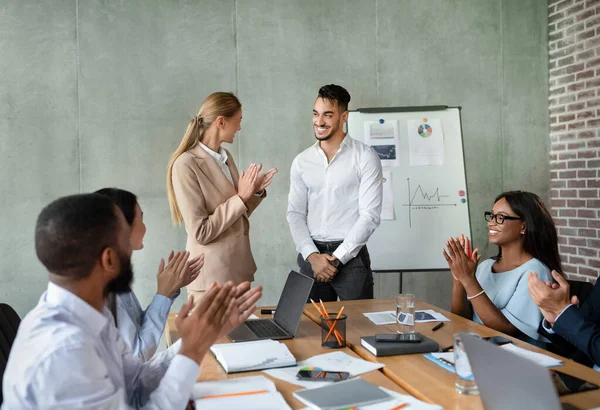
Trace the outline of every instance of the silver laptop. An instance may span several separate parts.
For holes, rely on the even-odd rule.
[[[232,331],[228,336],[234,342],[268,339],[288,339],[294,337],[310,293],[314,280],[291,269],[285,284],[277,306],[273,319],[269,319],[251,320],[247,321]]]
[[[467,354],[480,394],[485,410],[523,409],[532,410],[554,410],[577,409],[574,406],[560,403],[556,389],[548,369],[524,359],[493,344],[461,332]]]

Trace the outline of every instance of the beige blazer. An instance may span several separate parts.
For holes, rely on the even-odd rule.
[[[192,258],[204,252],[205,262],[202,271],[198,278],[187,287],[191,290],[198,291],[206,290],[211,282],[223,283],[232,279],[236,285],[244,281],[253,281],[256,266],[251,250],[249,238],[249,217],[266,195],[262,197],[255,196],[244,204],[237,194],[237,184],[240,176],[230,153],[226,150],[228,158],[227,164],[230,170],[234,184],[232,185],[214,159],[197,144],[195,147],[184,153],[174,162],[172,178],[177,203],[182,214],[187,235],[186,249],[190,252]]]

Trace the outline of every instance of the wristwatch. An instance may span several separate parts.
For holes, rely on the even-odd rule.
[[[333,260],[329,260],[329,263],[333,266],[337,268],[338,266],[339,268],[340,263],[339,259],[336,258],[336,259],[332,261]]]

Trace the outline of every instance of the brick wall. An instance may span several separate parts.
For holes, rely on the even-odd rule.
[[[560,249],[565,271],[571,279],[594,281],[600,274],[600,154],[600,0],[549,0],[548,10],[549,72],[549,104],[551,149],[551,207],[558,228]]]

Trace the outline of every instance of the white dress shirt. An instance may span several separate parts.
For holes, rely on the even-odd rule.
[[[209,148],[205,145],[203,143],[199,142],[200,147],[206,151],[217,163],[221,168],[228,180],[234,185],[232,175],[230,170],[227,164],[228,157],[226,152],[221,146],[218,153]]]
[[[184,409],[190,398],[193,386],[199,374],[199,365],[189,358],[178,354],[180,344],[175,345],[145,363],[132,355],[113,323],[113,317],[107,307],[100,313],[80,298],[59,286],[49,283],[47,291],[43,294],[38,304],[21,322],[9,358],[3,380],[4,403],[0,407],[4,410],[21,409],[128,409],[132,407],[147,409]]]
[[[119,333],[134,355],[140,358],[144,361],[148,361],[155,353],[157,349],[164,330],[170,309],[174,300],[180,293],[179,289],[171,298],[162,295],[156,294],[144,312],[133,291],[117,295],[117,322]]]
[[[318,252],[313,240],[326,242],[344,241],[333,254],[342,263],[346,263],[357,255],[379,224],[382,204],[382,168],[380,159],[372,148],[345,135],[338,151],[329,163],[318,141],[295,158],[291,168],[287,218],[296,247],[305,259],[313,252]]]

